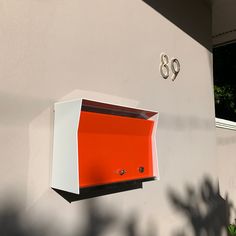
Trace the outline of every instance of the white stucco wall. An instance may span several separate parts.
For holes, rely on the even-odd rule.
[[[156,11],[142,1],[133,0],[71,1],[56,0],[44,1],[15,0],[9,1],[0,0],[0,79],[1,83],[0,90],[0,143],[1,155],[0,188],[2,207],[11,195],[14,200],[21,198],[24,217],[36,227],[46,222],[51,235],[69,233],[76,229],[79,233],[87,225],[89,209],[95,204],[102,216],[115,215],[115,220],[104,230],[102,235],[125,235],[124,231],[133,222],[138,231],[138,235],[163,235],[172,235],[178,230],[188,226],[187,219],[173,208],[168,197],[168,190],[172,189],[184,196],[187,183],[194,188],[199,187],[205,175],[216,179],[215,130],[212,79],[212,55],[208,50]],[[125,192],[97,198],[93,200],[85,200],[69,204],[50,188],[50,176],[52,157],[53,114],[52,110],[54,102],[78,97],[82,97],[129,106],[137,106],[160,112],[160,119],[157,135],[160,175],[160,181],[144,183],[144,189]],[[159,71],[160,56],[162,52],[179,59],[181,66],[181,71],[175,82],[161,78]],[[192,8],[185,11],[197,11],[202,8],[201,0]]]
[[[231,125],[229,130],[229,128],[217,127],[216,131],[217,149],[217,156],[218,170],[220,189],[222,196],[227,197],[232,205],[231,218],[231,222],[234,222],[235,216],[235,204],[236,194],[235,169],[235,165],[236,159],[235,161],[236,139],[236,123],[234,122],[230,122],[226,121],[226,124],[230,123]]]

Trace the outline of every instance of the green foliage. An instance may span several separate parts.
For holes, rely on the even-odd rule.
[[[215,85],[214,87],[215,99],[216,113],[216,117],[221,118],[228,119],[234,121],[236,121],[236,92],[233,86],[227,85],[219,86]]]
[[[228,233],[229,231],[230,236],[236,236],[236,225],[232,224],[231,224],[227,227],[228,229]]]
[[[215,101],[217,105],[225,105],[228,109],[232,110],[232,112],[236,113],[236,98],[235,93],[233,88],[229,86],[216,86],[215,84],[214,88],[215,92]]]
[[[227,119],[232,121],[236,121],[236,77],[235,79],[236,71],[236,65],[235,61],[236,49],[236,43],[234,43],[214,48],[213,52],[214,64],[213,62],[214,74],[214,85],[215,99],[216,117],[219,118]]]

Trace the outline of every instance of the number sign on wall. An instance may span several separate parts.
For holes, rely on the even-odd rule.
[[[178,74],[179,74],[180,70],[180,64],[178,59],[176,58],[172,58],[169,66],[169,58],[166,54],[162,53],[160,56],[161,63],[160,64],[160,70],[161,76],[165,79],[167,79],[170,75],[170,68],[172,72],[172,76],[171,77],[173,82],[176,79]]]

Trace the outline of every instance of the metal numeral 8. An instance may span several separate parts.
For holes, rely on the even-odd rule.
[[[165,54],[161,54],[161,61],[160,68],[160,72],[163,78],[166,79],[169,77],[169,69],[168,65],[169,61],[168,56]]]
[[[166,79],[169,77],[169,70],[170,70],[168,65],[169,61],[169,59],[167,55],[165,54],[161,54],[161,57],[160,72],[163,78]],[[172,81],[174,81],[179,73],[180,71],[180,64],[178,60],[179,59],[173,58],[171,61],[171,70],[173,74],[172,77]]]

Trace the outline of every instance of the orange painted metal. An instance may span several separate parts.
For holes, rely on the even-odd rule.
[[[126,181],[153,177],[152,148],[152,139],[151,139],[154,121],[136,118],[125,117],[121,116],[83,111],[81,111],[78,132],[78,146],[79,180],[79,184],[81,188],[107,184],[123,181]]]

